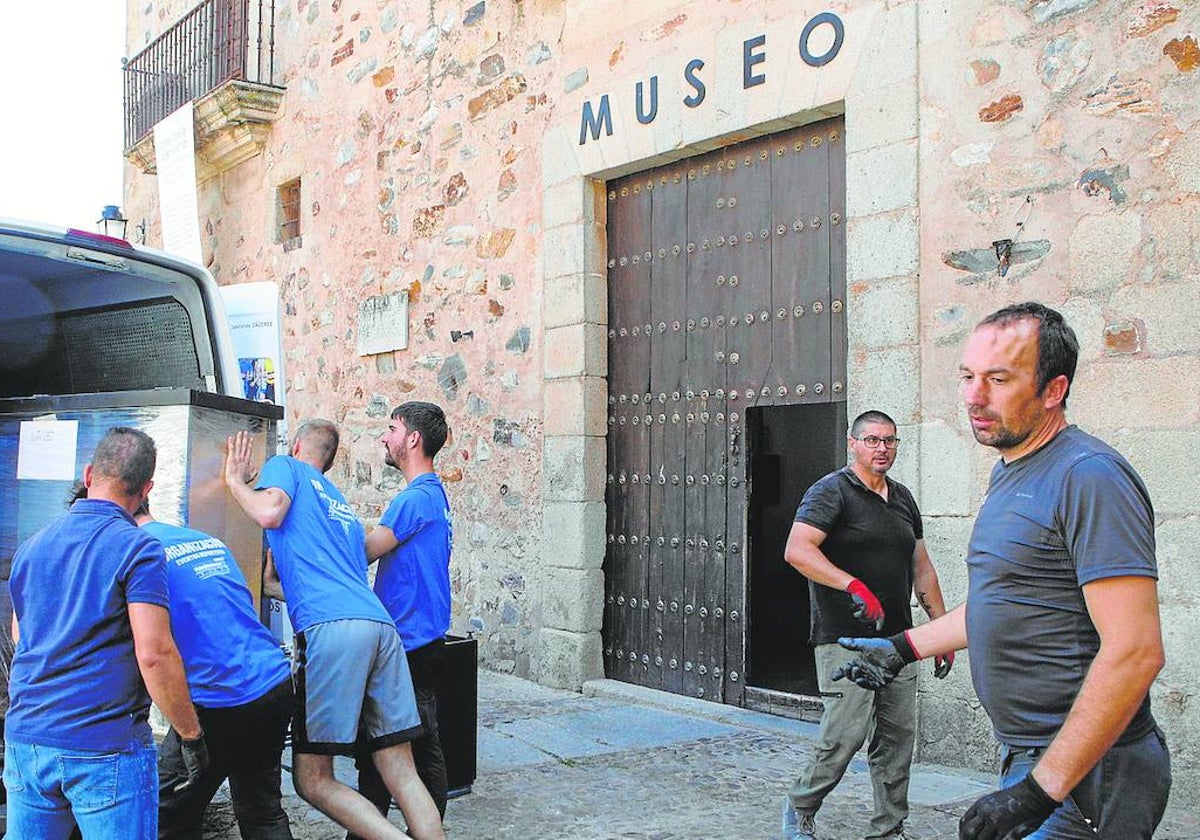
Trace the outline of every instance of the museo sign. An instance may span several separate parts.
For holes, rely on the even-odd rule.
[[[844,43],[845,29],[842,19],[835,13],[826,11],[813,16],[804,25],[797,41],[797,47],[801,60],[810,67],[821,67],[835,59]],[[583,102],[581,109],[579,145],[585,145],[589,140],[599,140],[602,132],[607,136],[613,136],[613,120],[609,94],[602,94],[595,106],[591,99]],[[767,61],[767,39],[765,34],[759,34],[742,41],[742,90],[765,84],[767,79],[766,69],[760,66]],[[635,114],[639,124],[648,125],[657,118],[659,105],[659,77],[654,75],[645,80],[637,81],[634,87]],[[684,82],[691,91],[681,99],[687,108],[698,108],[707,98],[707,87],[702,75],[706,63],[702,58],[696,57],[687,62],[683,69]],[[810,43],[815,32],[824,26],[831,30],[832,39],[822,52],[814,53]]]

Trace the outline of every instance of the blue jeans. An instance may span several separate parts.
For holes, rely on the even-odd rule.
[[[1165,811],[1171,784],[1170,759],[1163,734],[1156,728],[1140,739],[1111,747],[1096,766],[1072,792],[1070,796],[1028,840],[1108,840],[1150,840]],[[1001,788],[1012,786],[1029,774],[1045,748],[1019,748],[1002,745]]]
[[[143,739],[132,742],[126,750],[108,753],[95,751],[66,749],[8,741],[5,745],[4,782],[8,792],[8,840],[67,840],[77,823],[85,840],[156,840],[158,796],[156,749],[148,728]]]

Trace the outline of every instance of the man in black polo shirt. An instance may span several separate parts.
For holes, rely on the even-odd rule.
[[[868,757],[875,804],[867,838],[904,838],[903,823],[908,813],[908,783],[914,744],[917,669],[908,668],[883,690],[874,692],[844,683],[833,685],[829,677],[846,655],[837,643],[838,636],[887,636],[912,627],[910,600],[914,591],[923,609],[933,619],[946,612],[938,578],[925,547],[920,512],[908,488],[886,476],[895,461],[898,442],[894,420],[880,411],[868,411],[854,419],[848,440],[851,464],[820,479],[808,490],[800,503],[787,544],[784,559],[809,580],[811,611],[811,643],[815,649],[817,679],[825,704],[812,762],[793,785],[783,809],[783,840],[814,840],[814,818],[825,797],[837,786],[855,753],[871,733]],[[953,662],[952,654],[937,660],[934,675],[945,678]]]

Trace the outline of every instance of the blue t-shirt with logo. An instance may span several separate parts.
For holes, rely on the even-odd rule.
[[[356,514],[336,487],[315,467],[289,456],[276,456],[266,462],[259,478],[257,489],[278,488],[289,496],[292,502],[281,526],[266,531],[287,600],[289,616],[296,633],[323,622],[346,619],[365,619],[391,623],[390,618],[368,583],[364,529]]]
[[[450,626],[450,599],[449,564],[452,547],[451,511],[443,485],[435,473],[426,473],[414,478],[387,508],[379,523],[392,531],[399,544],[381,557],[374,588],[396,625],[406,650],[412,651],[444,636]]]
[[[183,661],[192,700],[196,705],[208,708],[225,708],[250,703],[290,678],[290,665],[279,646],[254,611],[252,597],[243,575],[228,547],[220,540],[203,532],[152,521],[143,530],[157,538],[164,546],[169,594],[172,632]]]
[[[150,701],[137,663],[127,604],[142,603],[169,607],[163,547],[151,534],[142,532],[124,509],[110,501],[83,499],[74,503],[67,515],[36,533],[17,550],[12,563],[11,594],[20,634],[10,672],[10,707],[6,721],[6,737],[13,742],[108,752],[129,749],[131,743],[149,738],[148,716]]]

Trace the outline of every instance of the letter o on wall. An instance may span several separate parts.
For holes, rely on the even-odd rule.
[[[817,67],[823,66],[833,60],[840,51],[844,38],[844,23],[834,12],[822,12],[809,20],[803,29],[799,38],[799,49],[802,60],[810,66]],[[823,55],[813,55],[809,49],[809,41],[814,29],[823,24],[828,24],[833,28],[834,34],[833,43]]]

